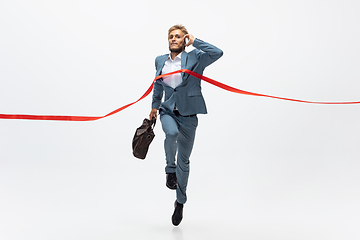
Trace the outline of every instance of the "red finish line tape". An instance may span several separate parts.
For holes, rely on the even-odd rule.
[[[205,81],[211,84],[228,91],[240,94],[265,97],[298,102],[304,103],[319,104],[360,104],[360,101],[352,102],[315,102],[279,97],[249,92],[238,89],[219,82],[199,74],[187,69],[182,69],[180,70],[157,76],[153,81],[151,85],[145,93],[136,101],[123,106],[103,116],[96,117],[86,116],[68,116],[46,115],[36,115],[14,114],[0,114],[0,119],[13,119],[36,120],[43,120],[66,121],[92,121],[104,118],[110,116],[119,112],[129,107],[143,99],[148,96],[151,92],[155,81],[165,76],[183,72]]]

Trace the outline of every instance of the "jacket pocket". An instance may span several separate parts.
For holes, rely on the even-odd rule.
[[[195,96],[201,96],[202,94],[200,90],[196,90],[192,91],[188,91],[187,95],[190,97]]]

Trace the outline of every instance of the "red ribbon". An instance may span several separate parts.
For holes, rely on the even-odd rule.
[[[316,102],[308,101],[286,98],[267,95],[249,92],[238,89],[219,82],[209,78],[187,69],[182,69],[180,70],[157,76],[153,81],[151,85],[145,93],[136,101],[121,107],[103,116],[96,117],[84,116],[67,116],[45,115],[33,115],[11,114],[0,114],[0,119],[14,119],[37,120],[44,120],[67,121],[92,121],[104,118],[110,116],[119,112],[129,107],[143,99],[148,96],[151,92],[155,81],[165,76],[183,72],[205,81],[218,87],[231,92],[248,95],[266,97],[284,100],[304,103],[319,104],[360,104],[360,101],[354,102]]]

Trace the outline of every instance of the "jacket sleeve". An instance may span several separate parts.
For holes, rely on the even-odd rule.
[[[162,85],[158,82],[160,80],[158,80],[156,81],[155,81],[153,89],[152,104],[152,109],[159,109],[163,95],[163,85]],[[155,61],[155,67],[157,70],[157,62],[158,58],[156,58]]]
[[[198,60],[202,63],[204,68],[208,66],[217,60],[223,55],[223,51],[215,46],[205,42],[196,38],[194,41],[193,45],[195,48],[200,50],[197,55]]]

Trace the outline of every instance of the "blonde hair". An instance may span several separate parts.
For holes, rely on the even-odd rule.
[[[168,34],[169,36],[171,32],[175,30],[180,30],[182,31],[184,35],[188,34],[188,32],[186,28],[182,25],[180,24],[178,24],[173,26],[168,30]]]

